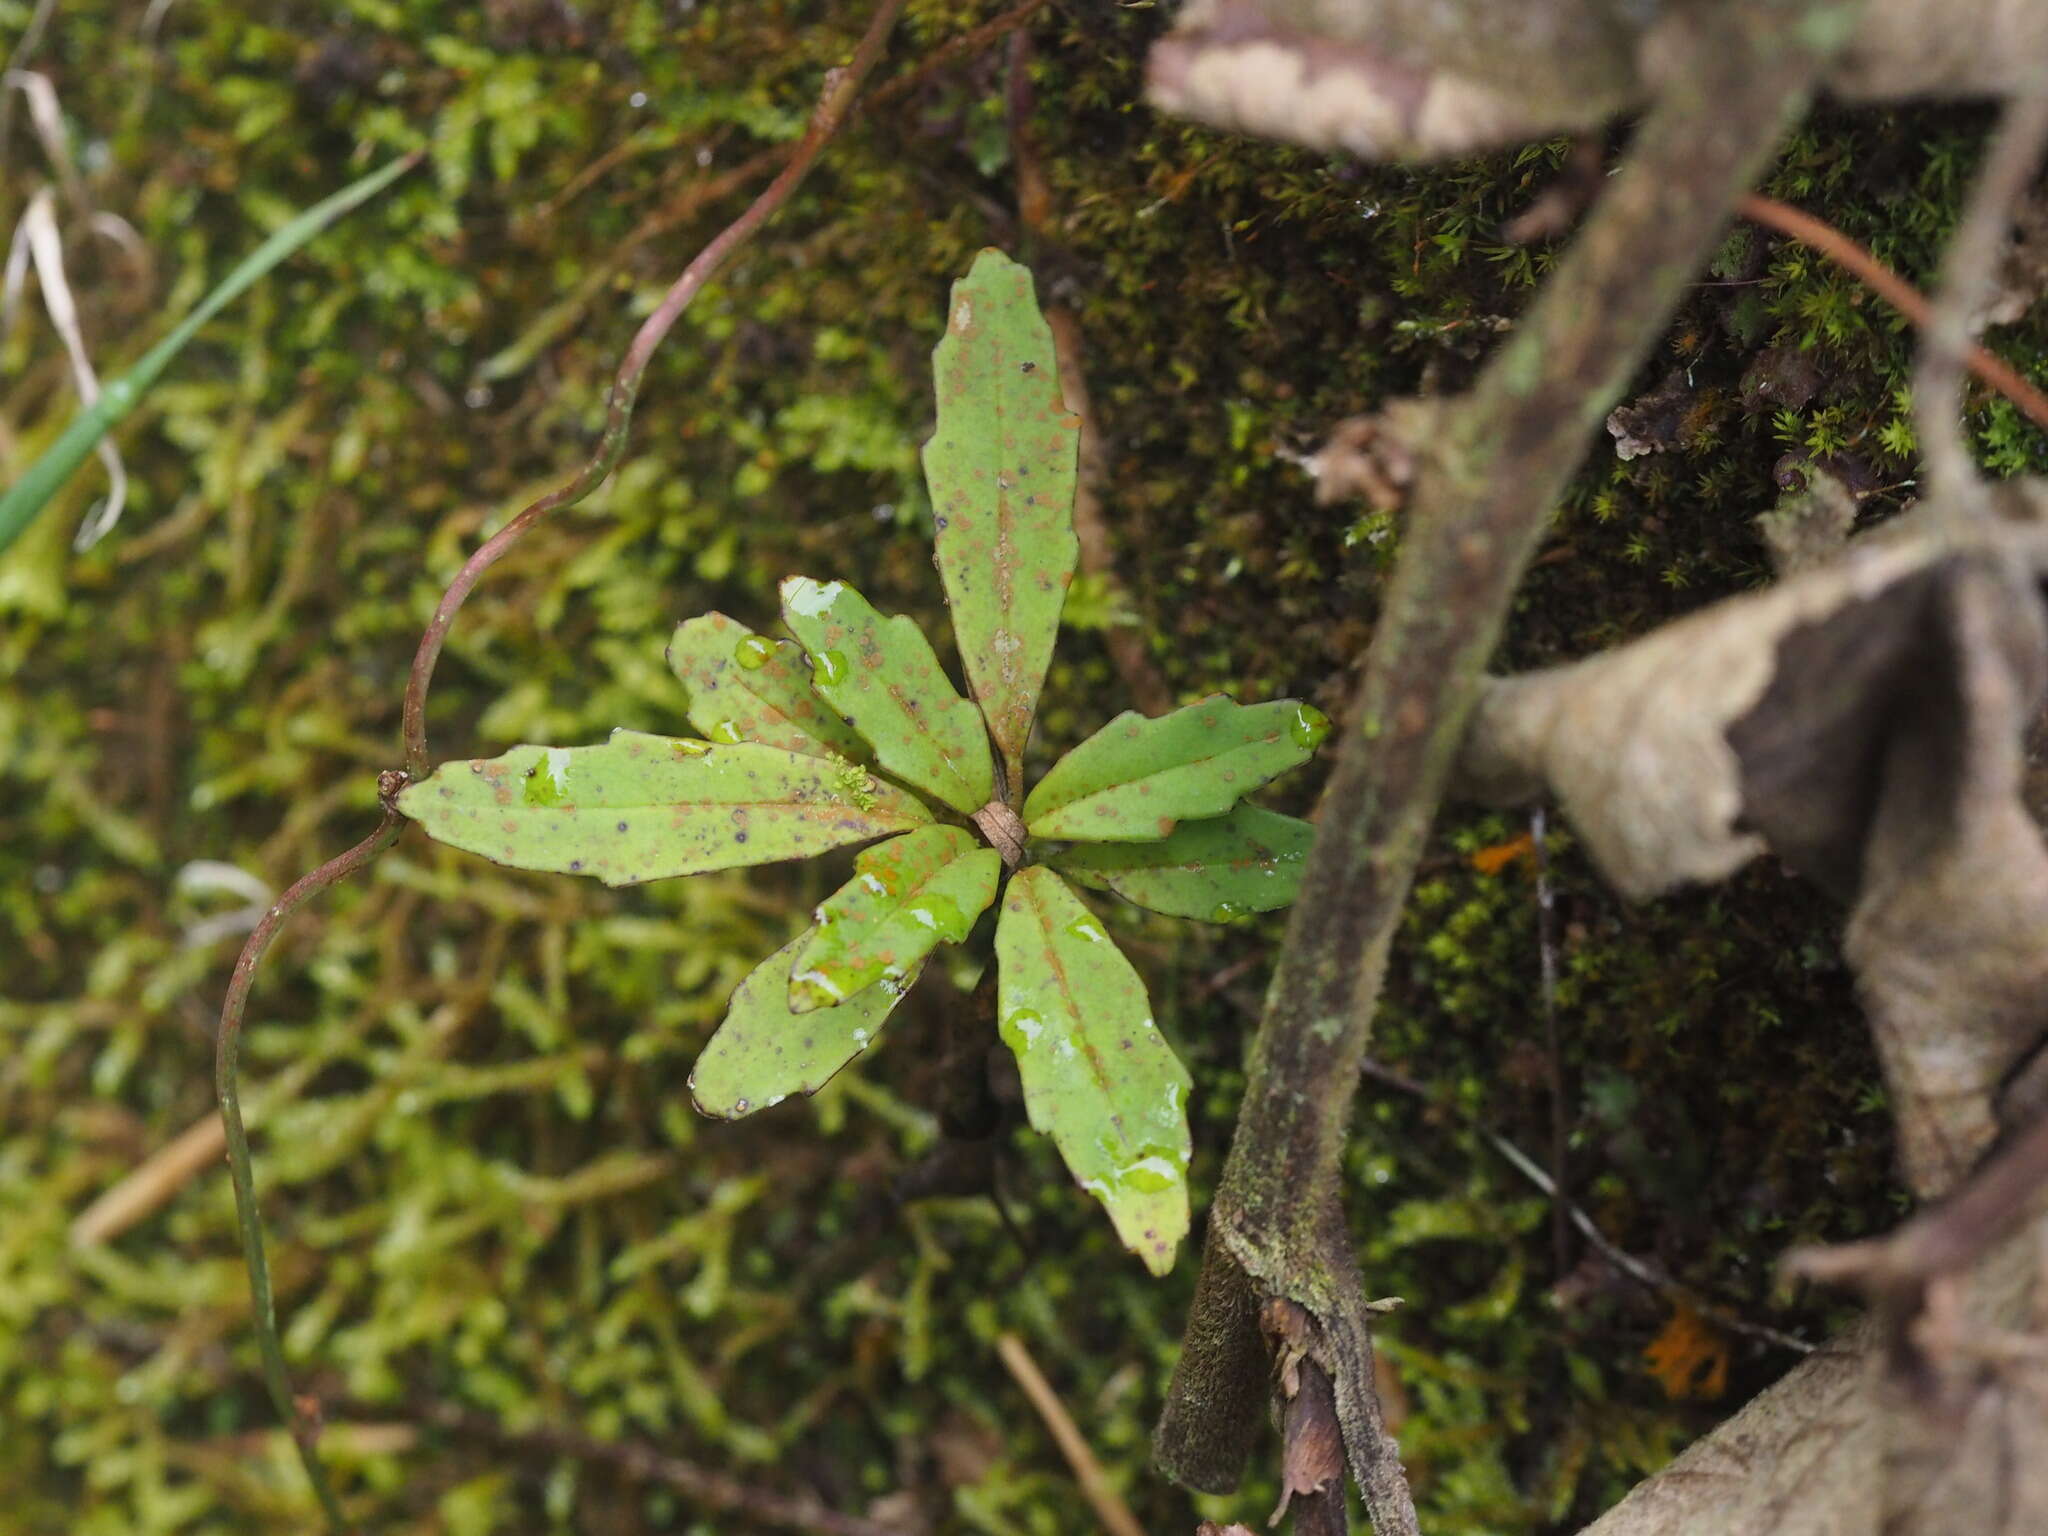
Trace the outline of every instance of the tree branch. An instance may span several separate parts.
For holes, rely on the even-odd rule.
[[[775,180],[687,266],[637,332],[617,372],[609,395],[606,427],[592,456],[568,481],[522,510],[471,555],[441,598],[416,651],[404,695],[402,733],[407,771],[417,780],[431,772],[426,743],[425,706],[432,675],[453,620],[476,583],[519,538],[549,514],[582,501],[606,479],[622,455],[640,383],[651,358],[688,305],[731,256],[790,199],[824,149],[848,119],[861,83],[877,62],[905,0],[882,0],[848,65],[831,72],[806,133]]]
[[[1646,117],[1630,159],[1541,297],[1446,424],[1424,473],[1319,827],[1251,1059],[1244,1108],[1213,1210],[1195,1317],[1154,1444],[1162,1468],[1190,1486],[1221,1491],[1235,1485],[1256,1426],[1261,1380],[1244,1380],[1243,1361],[1259,1359],[1230,1314],[1202,1312],[1250,1289],[1296,1300],[1325,1326],[1363,1306],[1355,1278],[1333,1273],[1323,1223],[1338,1194],[1339,1159],[1389,946],[1486,662],[1498,638],[1512,594],[1591,435],[1620,396],[1741,194],[1807,96],[1840,31],[1841,8],[1807,0],[1767,0],[1714,10],[1695,33],[1676,34],[1666,92]],[[1368,1479],[1384,1454],[1365,1423],[1346,1411],[1346,1450],[1380,1533],[1416,1529],[1405,1489],[1376,1503]],[[1343,1410],[1372,1397],[1355,1359],[1326,1364]]]
[[[1943,256],[1939,282],[1924,330],[1912,387],[1916,428],[1932,500],[1958,514],[1982,511],[1979,481],[1955,403],[1970,345],[1971,323],[2006,247],[2013,208],[2037,170],[2048,134],[2048,94],[2019,98],[2008,104],[1957,228]]]

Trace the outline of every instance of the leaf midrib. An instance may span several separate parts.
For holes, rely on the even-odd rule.
[[[1051,930],[1048,915],[1033,886],[1026,892],[1043,939],[1048,966],[1053,974],[1069,1017],[1078,1025],[1081,1015]],[[1093,1045],[1084,1041],[1078,1047],[1088,1060],[1090,1071],[1106,1105],[1114,1105],[1109,1079],[1098,1052]],[[1112,1108],[1110,1112],[1111,1127],[1120,1143],[1128,1150],[1133,1150],[1131,1141],[1120,1124],[1121,1113]],[[1112,942],[1105,935],[1104,942]]]
[[[1084,793],[1070,800],[1057,802],[1041,810],[1039,818],[1048,817],[1160,778],[1171,773],[1208,766],[1233,754],[1271,743],[1272,738],[1245,740],[1204,757],[1191,758],[1152,770]]]

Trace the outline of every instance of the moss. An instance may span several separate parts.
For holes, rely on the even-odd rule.
[[[210,1108],[208,1039],[246,897],[194,861],[227,861],[275,888],[366,829],[413,640],[463,551],[584,451],[616,353],[673,268],[739,208],[738,191],[633,239],[705,178],[799,132],[816,81],[866,15],[854,4],[294,3],[260,22],[221,6],[176,6],[147,40],[136,7],[81,0],[43,46],[93,202],[132,221],[156,265],[144,283],[113,244],[74,239],[73,275],[103,372],[131,356],[277,217],[345,180],[348,155],[431,146],[431,167],[328,235],[215,326],[123,432],[134,500],[121,532],[84,558],[64,546],[96,483],[88,470],[0,572],[0,1418],[0,1476],[21,1529],[161,1533],[302,1525],[307,1503],[258,1385],[225,1180],[210,1168],[106,1250],[71,1251],[68,1220]],[[964,1532],[1071,1530],[1075,1490],[990,1351],[997,1330],[1023,1332],[1151,1529],[1186,1528],[1191,1504],[1146,1473],[1145,1447],[1193,1272],[1148,1284],[1034,1138],[1008,1148],[1002,1177],[1034,1246],[1021,1257],[984,1198],[889,1214],[883,1190],[931,1149],[945,987],[914,1000],[859,1078],[735,1128],[693,1119],[683,1081],[728,992],[836,881],[829,867],[611,891],[506,873],[413,841],[290,931],[251,1016],[250,1099],[289,1085],[257,1137],[294,1368],[336,1421],[327,1449],[369,1524],[440,1518],[449,1529],[738,1529],[667,1495],[423,1429],[391,1437],[426,1402],[639,1439],[764,1482],[805,1482],[841,1509],[907,1485]],[[1104,500],[1132,607],[1174,689],[1344,703],[1398,530],[1352,540],[1355,510],[1317,510],[1284,452],[1393,394],[1460,387],[1550,264],[1493,233],[1552,176],[1558,145],[1435,170],[1375,170],[1160,121],[1134,102],[1150,11],[1078,0],[1037,25],[1038,130],[1056,212],[1042,279],[1077,311],[1111,473]],[[650,373],[627,461],[604,493],[536,533],[464,611],[437,682],[431,738],[443,754],[678,724],[661,646],[676,616],[712,609],[764,620],[785,570],[847,569],[883,609],[940,617],[916,457],[945,285],[983,243],[1019,247],[994,57],[956,61],[840,144],[781,220],[709,289]],[[1547,1218],[1483,1130],[1542,1155],[1549,1126],[1530,874],[1465,861],[1518,829],[1495,818],[1447,815],[1396,955],[1376,1052],[1427,1091],[1368,1093],[1351,1153],[1354,1217],[1371,1286],[1413,1304],[1388,1330],[1425,1517],[1441,1530],[1546,1531],[1587,1515],[1790,1359],[1739,1339],[1726,1400],[1671,1403],[1639,1358],[1663,1315],[1584,1270],[1559,1306]],[[1716,891],[1623,910],[1559,837],[1560,1017],[1575,1189],[1607,1233],[1738,1315],[1815,1331],[1826,1307],[1771,1296],[1767,1263],[1789,1241],[1881,1226],[1895,1208],[1873,1063],[1833,948],[1840,914],[1765,866]],[[1687,425],[1670,451],[1623,463],[1598,445],[1519,604],[1503,666],[1578,655],[1765,576],[1754,528],[1786,452],[1865,460],[1881,517],[1911,490],[1900,405],[1909,345],[1895,320],[1811,256],[1738,229],[1639,388],[1680,376]],[[1980,113],[1828,113],[1797,133],[1769,184],[1925,278],[1975,156]],[[1235,1108],[1242,1041],[1280,921],[1198,934],[1130,925],[1161,1018],[1196,1074],[1197,1181],[1212,1182]],[[59,424],[65,364],[45,325],[4,344],[11,465]],[[1066,637],[1043,750],[1078,741],[1123,703],[1096,631]],[[2040,435],[1973,393],[1971,426],[2001,473],[2042,464]],[[997,6],[920,0],[895,70]],[[1813,361],[1810,399],[1759,403],[1743,382],[1772,349]],[[2024,370],[2048,361],[2039,315],[1992,338]]]

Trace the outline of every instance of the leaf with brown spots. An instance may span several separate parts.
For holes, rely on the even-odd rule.
[[[678,625],[665,653],[670,668],[688,691],[688,720],[702,735],[717,743],[755,742],[805,754],[871,761],[873,756],[858,734],[840,720],[811,687],[811,669],[801,650],[789,641],[778,643],[715,611]]]
[[[1037,307],[1029,270],[988,248],[952,289],[945,333],[934,354],[938,425],[922,454],[935,515],[937,557],[968,681],[1015,781],[1079,550],[1072,520],[1080,421],[1063,402],[1052,335]]]
[[[1087,907],[1052,869],[1033,865],[1012,876],[1004,896],[996,936],[999,1034],[1017,1058],[1030,1124],[1053,1138],[1074,1178],[1104,1205],[1123,1241],[1158,1275],[1168,1271],[1190,1220],[1185,1172],[1192,1148],[1185,1110],[1189,1076],[1154,1024],[1142,980]]]
[[[981,714],[949,683],[927,638],[908,616],[885,618],[846,582],[820,582],[801,576],[788,578],[780,585],[785,622],[811,656],[813,689],[873,747],[875,759],[884,770],[969,815],[993,798],[993,765]]]
[[[1292,904],[1315,830],[1308,822],[1241,803],[1226,817],[1186,822],[1160,842],[1085,843],[1063,850],[1049,862],[1079,884],[1114,892],[1141,907],[1172,916],[1222,922]]]
[[[1246,794],[1307,759],[1328,732],[1328,720],[1309,705],[1290,700],[1243,707],[1220,694],[1153,720],[1127,711],[1071,751],[1031,790],[1022,814],[1032,836],[1091,841],[1152,841],[1168,836],[1180,820],[1221,816]]]
[[[916,978],[915,970],[898,985],[872,987],[840,1004],[802,1014],[789,1011],[788,982],[796,957],[817,930],[809,930],[775,952],[742,981],[733,994],[726,1018],[696,1062],[689,1083],[697,1108],[709,1115],[732,1120],[778,1103],[792,1093],[814,1093],[876,1040],[883,1022]]]
[[[619,730],[601,745],[572,748],[517,747],[495,759],[450,762],[399,795],[398,807],[437,840],[512,867],[589,875],[614,886],[809,856],[929,824],[930,814],[915,797],[850,764],[751,743],[720,745]]]
[[[901,982],[942,942],[964,943],[976,919],[994,901],[1002,857],[962,828],[930,825],[865,851],[856,859],[855,876],[814,913],[817,926],[790,973],[789,1003],[799,1013],[831,1007],[878,983]]]

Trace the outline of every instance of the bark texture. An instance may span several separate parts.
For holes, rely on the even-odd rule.
[[[1675,87],[1692,64],[1682,37],[1699,26],[1718,26],[1741,7],[1730,0],[1640,6],[1618,0],[1191,0],[1149,63],[1149,87],[1155,104],[1215,125],[1372,158],[1418,160],[1462,155],[1539,137],[1588,130]],[[1829,89],[1860,99],[2010,95],[2037,88],[2048,47],[2048,8],[2032,0],[1873,0],[1867,5],[1812,5],[1788,47],[1844,45],[1824,76]]]
[[[1335,1262],[1349,1241],[1330,1241],[1338,1162],[1390,940],[1509,600],[1541,537],[1553,502],[1719,230],[1824,65],[1831,36],[1805,23],[1838,7],[1784,1],[1717,11],[1712,27],[1672,39],[1689,61],[1646,120],[1630,160],[1529,316],[1490,363],[1470,398],[1451,411],[1418,482],[1411,522],[1377,630],[1251,1060],[1245,1104],[1210,1222],[1204,1269],[1241,1268],[1254,1292],[1298,1302],[1322,1328],[1351,1463],[1379,1530],[1399,1529],[1405,1499],[1374,1504],[1391,1456],[1371,1386],[1369,1321],[1358,1281]],[[1234,1487],[1260,1418],[1264,1351],[1243,1333],[1245,1284],[1207,1272],[1154,1448],[1163,1469],[1203,1490]]]

